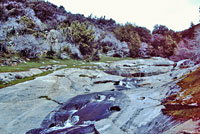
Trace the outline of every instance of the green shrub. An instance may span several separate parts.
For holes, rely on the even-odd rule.
[[[68,26],[69,28],[69,24],[67,24],[63,22],[59,24],[58,28],[59,30],[66,29],[67,29]]]
[[[44,39],[46,39],[46,35],[44,33],[40,32],[38,32],[34,31],[33,36],[37,38],[41,38],[40,37]]]
[[[128,24],[127,22],[127,24],[123,26],[118,26],[114,31],[115,36],[116,34],[117,39],[121,40],[119,41],[124,41],[128,43],[130,51],[130,56],[133,57],[137,57],[139,53],[140,43],[141,45],[140,37],[136,30],[135,31],[135,27],[131,24]]]
[[[79,23],[78,21],[74,21],[74,23],[73,21],[69,28],[68,37],[72,43],[77,43],[75,44],[84,43],[89,44],[94,41],[95,36],[94,35],[94,30],[92,28],[91,24],[88,22]]]
[[[57,28],[61,33],[63,36],[66,36],[68,31],[69,24],[63,22],[59,24]]]
[[[77,21],[75,21],[71,23],[70,27],[67,28],[66,37],[67,35],[67,40],[70,42],[75,44],[79,46],[80,50],[83,55],[92,55],[93,51],[93,50],[95,47],[95,41],[94,43],[95,36],[94,31],[92,26],[89,22],[85,22],[81,23]]]
[[[24,25],[26,25],[27,28],[31,28],[31,29],[35,27],[36,25],[32,19],[28,17],[24,16],[22,16],[20,20],[20,23]]]

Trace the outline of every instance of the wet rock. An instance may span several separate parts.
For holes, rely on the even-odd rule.
[[[112,114],[114,112],[119,112],[126,104],[127,99],[125,95],[119,92],[115,92],[115,93],[108,91],[106,92],[102,92],[83,95],[77,96],[69,101],[63,105],[57,110],[55,110],[48,115],[44,120],[41,125],[42,128],[37,129],[33,130],[31,130],[26,134],[37,134],[37,131],[44,134],[57,133],[71,133],[77,131],[77,133],[83,133],[81,132],[90,133],[95,133],[95,129],[94,124],[95,122],[105,118]],[[116,99],[113,101],[108,98],[112,97]],[[120,101],[122,101],[125,103],[120,103]],[[104,96],[102,100],[101,99],[102,96]]]

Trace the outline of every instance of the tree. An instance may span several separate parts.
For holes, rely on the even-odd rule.
[[[164,48],[164,52],[167,57],[172,56],[174,53],[174,51],[177,46],[177,44],[175,40],[173,40],[173,39],[170,35],[166,35],[165,38],[165,44],[163,48]]]
[[[140,36],[140,40],[143,42],[149,43],[152,37],[151,35],[151,31],[144,27],[140,27],[136,26],[135,29],[135,30],[138,34]]]
[[[166,26],[162,25],[160,25],[156,24],[154,27],[154,29],[152,33],[153,34],[160,34],[164,35],[165,33],[169,31],[169,30]]]
[[[151,55],[155,56],[168,57],[172,56],[174,53],[174,51],[177,46],[177,44],[175,40],[169,35],[166,35],[157,34],[153,35],[153,40],[151,44],[152,44],[153,48],[152,54]]]

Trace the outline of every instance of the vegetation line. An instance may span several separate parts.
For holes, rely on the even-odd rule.
[[[15,84],[22,83],[28,81],[33,80],[38,77],[44,76],[49,74],[53,72],[54,71],[48,71],[44,72],[40,74],[34,75],[30,77],[27,77],[23,79],[17,79],[6,84],[4,84],[0,83],[0,89],[3,88],[10,86],[17,85]]]

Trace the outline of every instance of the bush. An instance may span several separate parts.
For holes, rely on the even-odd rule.
[[[43,22],[48,21],[46,20],[51,20],[53,19],[54,11],[56,11],[56,6],[55,8],[52,4],[44,2],[35,2],[33,6],[32,4],[33,11],[34,9],[36,16],[37,17]]]
[[[167,56],[172,56],[174,53],[175,49],[177,46],[177,44],[175,40],[173,40],[173,39],[170,35],[166,35],[168,36],[165,36],[165,43],[164,50],[166,51],[164,51]]]
[[[105,42],[101,42],[102,49],[103,53],[107,53],[107,52],[112,50],[112,46],[113,46],[112,42],[107,41]]]
[[[20,19],[20,23],[26,26],[27,28],[31,28],[31,29],[35,27],[36,25],[31,18],[25,17],[27,16],[22,16]]]
[[[127,24],[124,26],[118,26],[114,31],[115,36],[116,34],[117,39],[121,40],[119,41],[124,41],[128,43],[130,51],[130,56],[133,57],[137,57],[139,53],[140,43],[141,45],[140,37],[136,30],[135,31],[135,27],[131,24]]]
[[[37,53],[36,49],[35,51],[36,48],[31,49],[29,48],[25,48],[19,52],[20,56],[23,57],[31,59],[35,59],[38,58]]]
[[[75,21],[71,23],[70,28],[69,26],[66,33],[67,39],[68,41],[79,46],[80,50],[83,55],[91,55],[93,51],[94,46],[95,48],[95,44],[94,42],[95,36],[94,31],[91,24],[88,23],[90,22],[86,22],[80,23],[77,21]]]
[[[153,49],[151,55],[154,56],[168,57],[168,58],[174,54],[175,49],[177,46],[177,44],[175,40],[173,40],[173,38],[169,35],[154,34],[153,37],[153,39],[151,43],[153,47]]]
[[[153,46],[153,50],[151,54],[151,55],[156,56],[168,57],[168,58],[174,54],[176,47],[177,49],[177,44],[182,40],[182,36],[181,33],[176,32],[172,30],[169,30],[166,26],[162,25],[155,25],[154,28],[153,33],[152,31],[153,35],[153,36],[151,44]]]
[[[35,32],[34,31],[33,36],[37,38],[41,38],[46,39],[46,37],[45,33],[39,32]]]

